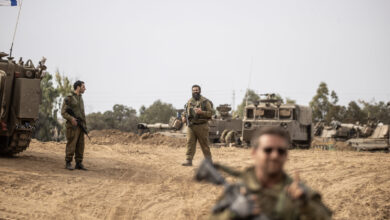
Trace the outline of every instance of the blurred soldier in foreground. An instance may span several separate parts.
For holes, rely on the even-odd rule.
[[[214,207],[211,219],[248,219],[271,220],[277,219],[290,220],[304,219],[311,220],[324,220],[331,219],[331,211],[322,203],[320,195],[309,188],[299,181],[298,173],[292,180],[284,171],[283,168],[287,158],[287,152],[290,142],[290,136],[283,128],[265,128],[255,136],[252,142],[252,155],[254,162],[254,166],[248,168],[242,172],[238,172],[224,166],[204,161],[198,171],[196,178],[199,180],[207,180],[216,184],[225,186],[225,190],[223,195]],[[238,184],[227,184],[223,177],[216,171],[216,167],[230,174],[239,178]]]
[[[61,112],[63,118],[66,119],[66,136],[67,140],[65,162],[66,160],[66,169],[73,170],[71,164],[74,154],[76,163],[75,169],[87,170],[82,163],[83,159],[84,147],[84,133],[86,133],[86,124],[84,108],[84,103],[82,97],[82,95],[86,90],[84,82],[80,81],[76,81],[74,84],[74,91],[64,99]]]
[[[186,166],[192,166],[192,161],[195,154],[196,148],[196,143],[198,140],[205,158],[211,160],[212,158],[209,146],[209,129],[208,122],[211,118],[212,114],[212,105],[210,101],[204,97],[200,95],[201,91],[201,87],[198,85],[192,85],[192,98],[186,103],[185,110],[182,115],[182,121],[187,124],[187,145],[186,162],[181,165]]]

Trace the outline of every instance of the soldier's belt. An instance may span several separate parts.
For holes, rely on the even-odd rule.
[[[206,122],[199,122],[197,123],[193,122],[190,124],[195,125],[200,125],[208,123]]]

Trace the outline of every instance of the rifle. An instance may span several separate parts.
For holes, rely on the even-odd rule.
[[[263,214],[255,215],[252,214],[252,211],[255,206],[254,201],[249,198],[251,194],[248,194],[249,190],[246,189],[244,185],[234,184],[229,184],[221,174],[217,170],[217,168],[222,170],[234,176],[238,176],[240,174],[236,171],[232,171],[228,168],[218,164],[214,164],[209,160],[205,159],[201,164],[196,173],[195,178],[198,181],[204,181],[212,183],[216,185],[224,185],[224,197],[213,207],[212,211],[215,215],[215,213],[219,213],[227,209],[231,210],[234,213],[241,219],[262,220],[270,220],[267,216]],[[244,186],[246,193],[242,193]]]
[[[91,139],[88,134],[88,132],[84,126],[83,126],[82,122],[83,120],[79,117],[76,116],[72,109],[68,108],[67,107],[66,111],[69,115],[76,119],[77,123],[77,127],[78,125],[86,136],[87,136],[90,141]]]
[[[189,119],[190,115],[189,117],[190,113],[189,115],[190,112],[188,110],[188,104],[187,104],[184,106],[185,110],[186,124],[189,128],[192,124],[190,121],[190,117]]]

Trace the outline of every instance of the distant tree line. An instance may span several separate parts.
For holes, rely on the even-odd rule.
[[[159,100],[158,100],[148,107],[142,106],[140,109],[138,117],[137,115],[137,111],[133,108],[118,104],[114,105],[112,110],[106,111],[103,113],[99,112],[95,113],[91,113],[86,116],[87,120],[88,130],[117,129],[122,131],[126,131],[137,132],[137,123],[141,122],[144,123],[167,123],[171,117],[176,115],[176,111],[174,107],[170,104],[165,103]]]
[[[321,82],[318,88],[315,96],[311,99],[310,106],[313,111],[313,121],[316,122],[322,121],[329,124],[332,120],[336,120],[345,123],[354,123],[358,122],[363,124],[370,120],[386,124],[390,124],[390,109],[389,104],[382,101],[376,102],[375,101],[369,102],[362,100],[354,101],[350,101],[347,106],[338,105],[339,99],[335,91],[328,92],[329,90],[326,83]]]
[[[117,104],[114,105],[112,110],[106,111],[102,113],[100,112],[87,114],[86,117],[88,130],[116,129],[123,131],[136,131],[136,126],[139,120],[136,114],[136,110],[130,107],[122,105]]]
[[[317,122],[321,121],[329,124],[333,119],[345,123],[354,123],[358,122],[362,124],[367,123],[368,120],[372,120],[377,122],[381,122],[385,124],[390,124],[390,102],[386,103],[382,101],[377,102],[373,101],[369,102],[362,100],[354,101],[350,101],[347,106],[339,105],[339,97],[335,91],[330,91],[326,83],[325,82],[321,82],[314,96],[308,105],[312,108],[313,118],[313,122]],[[240,105],[237,106],[237,110],[233,113],[237,116],[243,117],[246,103],[255,103],[260,100],[260,96],[253,90],[248,89]],[[280,95],[276,94],[276,98],[285,103],[295,104],[297,101],[288,98],[283,99]]]
[[[368,102],[361,100],[349,102],[347,106],[338,105],[339,98],[335,91],[329,91],[327,83],[321,82],[314,96],[309,104],[313,111],[313,122],[317,122],[322,121],[326,123],[336,120],[345,123],[366,123],[369,119],[382,122],[386,124],[390,124],[390,111],[389,104],[382,101],[378,102]],[[104,112],[97,112],[91,113],[86,116],[88,130],[117,129],[123,131],[136,132],[137,128],[137,123],[168,123],[170,118],[177,115],[176,110],[171,104],[157,100],[148,107],[142,106],[139,110],[139,114],[131,107],[119,104],[114,105],[112,109]],[[65,125],[64,121],[60,120],[60,111],[64,97],[72,92],[72,82],[57,70],[54,75],[48,74],[41,80],[42,100],[39,110],[39,118],[35,133],[35,138],[42,141],[57,141],[65,139]],[[261,97],[254,91],[249,89],[241,103],[237,106],[236,110],[233,114],[239,117],[243,117],[246,103],[254,103],[259,101]],[[275,97],[282,102],[295,104],[295,100],[288,98],[283,99],[278,93]]]

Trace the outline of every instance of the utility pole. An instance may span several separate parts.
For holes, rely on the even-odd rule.
[[[235,90],[233,90],[232,97],[232,111],[235,111]]]
[[[245,96],[247,97],[245,97],[246,101],[246,105],[248,105],[248,97],[249,99],[248,93],[250,86],[252,74],[253,64],[253,57],[252,55],[251,60],[250,68],[249,77],[248,86],[246,92]]]

